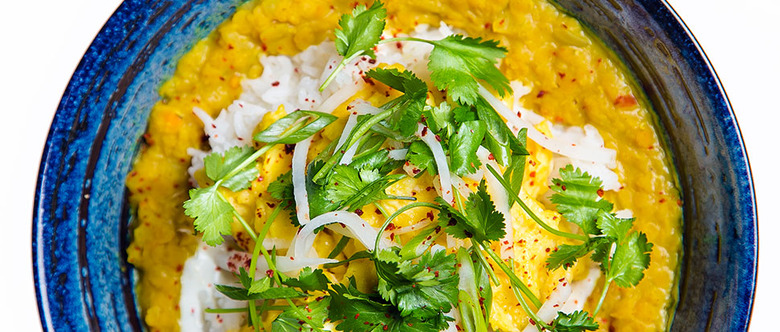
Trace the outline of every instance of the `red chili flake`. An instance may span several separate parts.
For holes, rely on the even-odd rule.
[[[360,315],[359,313],[356,313],[354,317],[354,319],[358,319]]]
[[[274,275],[274,271],[270,269],[269,268],[266,272],[266,275],[270,278],[272,278]]]
[[[597,195],[600,197],[603,197],[604,193],[604,190],[601,188],[600,187],[597,191]]]
[[[434,220],[434,215],[432,211],[428,211],[426,214],[426,217],[431,220]]]
[[[398,49],[402,49],[403,47],[402,43],[400,42],[396,42],[396,46]]]
[[[535,171],[531,171],[529,174],[529,177],[534,177],[536,176],[536,172]]]
[[[634,96],[630,95],[621,95],[616,98],[614,102],[614,105],[619,108],[627,108],[636,106],[638,104],[636,99]]]
[[[565,73],[559,72],[557,73],[560,78],[563,79],[566,75]]]
[[[376,60],[374,59],[370,59],[368,60],[369,64],[375,64],[376,62]]]
[[[518,111],[516,115],[517,115],[518,118],[521,118],[522,116],[521,112]]]
[[[178,272],[182,272],[183,270],[183,265],[179,264],[181,265],[177,265],[176,271]]]
[[[389,223],[385,229],[385,231],[391,231],[397,228],[396,227],[394,224],[394,223]]]
[[[566,191],[566,186],[565,185],[561,185],[561,189],[562,191]]]
[[[437,134],[436,136],[435,134],[435,139],[439,142],[441,142],[441,137]]]
[[[666,199],[665,198],[661,198],[659,201],[659,203],[665,203]]]
[[[492,27],[492,23],[488,22],[486,23],[485,23],[484,27],[486,30],[490,30]]]
[[[677,205],[679,206],[683,206],[683,201],[678,199],[677,201]]]
[[[380,215],[382,214],[380,210],[379,209],[375,209],[375,214]]]
[[[488,156],[488,159],[491,160],[495,160],[495,158],[493,154],[491,152]]]
[[[542,98],[547,92],[543,90],[540,90],[537,95],[536,97],[538,98]]]
[[[421,133],[421,136],[426,136],[428,131],[428,127],[426,126],[424,127],[423,128],[423,129]]]
[[[267,202],[266,204],[269,208],[273,208],[277,205],[275,203]]]
[[[278,81],[276,81],[271,84],[271,85],[275,87],[278,86],[279,86],[280,82]]]

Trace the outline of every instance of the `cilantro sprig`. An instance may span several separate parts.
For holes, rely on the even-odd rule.
[[[337,117],[325,113],[310,111],[295,111],[280,119],[266,129],[254,136],[256,141],[269,143],[255,151],[250,147],[235,147],[228,150],[223,154],[211,153],[204,160],[204,166],[206,174],[214,183],[208,187],[190,189],[189,193],[190,199],[184,202],[185,214],[193,218],[196,231],[203,232],[203,241],[212,246],[220,245],[223,241],[223,235],[231,234],[231,224],[234,218],[239,220],[252,239],[256,240],[257,236],[254,230],[233,207],[219,190],[222,187],[232,191],[238,191],[248,188],[259,173],[253,163],[276,144],[293,144],[311,136],[334,121]]]
[[[484,81],[502,96],[512,91],[508,80],[496,66],[499,60],[505,56],[507,49],[499,45],[497,41],[468,37],[461,35],[451,35],[439,40],[429,40],[411,37],[400,37],[381,40],[381,33],[384,28],[387,12],[380,1],[375,1],[369,9],[362,5],[356,7],[350,15],[344,14],[339,21],[339,28],[335,32],[337,50],[343,59],[321,86],[321,91],[332,81],[336,74],[348,63],[358,56],[363,55],[375,57],[373,48],[382,43],[408,41],[428,43],[434,46],[429,57],[428,68],[435,86],[441,90],[446,90],[453,100],[466,105],[475,105],[479,99],[479,81]]]
[[[320,87],[320,91],[323,91],[328,84],[333,80],[338,72],[354,59],[361,55],[366,55],[371,57],[375,57],[373,49],[380,40],[382,32],[385,26],[387,12],[382,3],[376,0],[369,9],[363,5],[359,5],[355,7],[351,14],[343,14],[338,23],[340,28],[334,31],[336,38],[335,42],[338,53],[343,56],[342,60]]]

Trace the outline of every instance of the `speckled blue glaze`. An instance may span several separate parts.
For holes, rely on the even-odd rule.
[[[137,331],[143,329],[133,294],[132,267],[126,263],[125,249],[128,243],[128,217],[124,184],[160,84],[171,75],[178,58],[234,11],[240,0],[162,1],[125,0],[98,35],[75,72],[55,116],[44,151],[36,193],[33,226],[33,257],[35,282],[42,324],[45,330]],[[681,269],[680,298],[671,330],[692,330],[745,331],[748,325],[752,306],[757,262],[757,236],[755,203],[748,161],[734,115],[719,82],[691,34],[665,2],[656,0],[557,0],[559,6],[579,19],[623,59],[657,113],[660,126],[679,172],[684,201],[684,254]]]
[[[129,171],[152,106],[158,99],[157,91],[161,83],[172,75],[177,61],[196,41],[204,37],[233,12],[241,0],[196,0],[154,1],[128,0],[123,3],[108,21],[87,51],[72,78],[56,113],[45,147],[36,191],[33,226],[33,257],[35,282],[42,325],[48,331],[104,331],[140,330],[142,326],[135,303],[133,291],[132,268],[126,262],[125,250],[128,239],[124,178]]]

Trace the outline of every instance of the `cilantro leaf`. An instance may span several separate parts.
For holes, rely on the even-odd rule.
[[[443,330],[447,325],[447,320],[440,317],[432,319],[419,319],[412,316],[403,317],[397,309],[391,304],[375,298],[361,292],[355,287],[354,278],[350,278],[350,284],[346,286],[339,284],[334,284],[333,289],[329,291],[331,298],[329,317],[332,322],[339,322],[335,329],[346,331],[354,331],[361,332],[365,331],[378,332],[384,331],[401,332],[431,332]]]
[[[504,221],[504,217],[500,212],[496,211],[495,206],[487,192],[486,185],[483,179],[478,187],[478,191],[470,194],[465,204],[464,208],[466,216],[463,215],[441,199],[437,197],[437,202],[439,202],[442,208],[438,217],[439,221],[439,225],[446,229],[447,233],[461,239],[472,238],[480,243],[500,240],[506,233],[504,229],[505,225]]]
[[[197,231],[203,233],[202,240],[212,247],[221,244],[224,240],[222,236],[231,234],[232,230],[230,225],[233,221],[233,207],[218,194],[218,186],[209,186],[211,187],[191,189],[189,192],[190,199],[184,202],[185,214],[190,217],[195,218],[194,224]]]
[[[610,212],[613,208],[613,204],[608,201],[600,198],[604,191],[601,188],[601,180],[590,176],[587,172],[582,172],[579,168],[575,169],[572,165],[568,165],[560,170],[561,179],[553,179],[553,186],[550,187],[556,193],[551,196],[551,202],[557,205],[557,210],[569,221],[577,225],[587,234],[597,235],[601,234],[597,224],[598,220]]]
[[[563,266],[565,270],[574,265],[574,264],[579,258],[588,254],[590,250],[589,246],[586,244],[576,245],[562,244],[557,247],[557,249],[550,254],[547,260],[547,269],[553,270]]]
[[[211,153],[204,158],[204,167],[206,174],[211,180],[216,181],[222,180],[221,185],[235,192],[248,188],[253,180],[260,174],[253,164],[248,165],[234,175],[226,178],[230,174],[255,152],[253,148],[249,146],[241,147],[237,146],[227,150],[222,154],[215,152]]]
[[[460,106],[453,109],[454,121],[459,122],[473,121],[477,120],[477,114],[473,111],[471,107],[465,106]]]
[[[587,312],[579,310],[568,314],[559,311],[557,316],[551,325],[554,331],[561,332],[572,332],[593,331],[598,330],[599,326],[592,317],[589,316]]]
[[[385,189],[402,178],[404,176],[400,174],[382,176],[377,169],[372,169],[356,168],[352,165],[339,165],[333,168],[333,172],[326,186],[326,196],[330,201],[337,202],[339,207],[347,207],[351,210],[358,209],[369,203],[388,198]]]
[[[393,113],[386,120],[391,130],[399,130],[402,137],[409,137],[415,133],[424,108],[428,90],[426,84],[410,71],[406,70],[401,72],[396,69],[375,68],[367,72],[366,76],[376,80],[404,93],[404,95],[393,100],[383,107],[387,109],[393,109]]]
[[[599,217],[597,224],[603,234],[615,238],[618,242],[622,242],[629,233],[633,225],[634,218],[619,218],[611,213],[604,213]]]
[[[449,144],[450,166],[453,172],[461,176],[474,173],[481,163],[476,154],[485,134],[486,128],[485,123],[481,121],[467,121],[461,123],[455,133],[449,137]]]
[[[507,50],[499,46],[497,41],[490,40],[484,41],[480,38],[473,38],[460,35],[452,35],[437,41],[426,41],[435,46],[429,57],[428,68],[431,73],[431,78],[438,89],[442,90],[447,89],[448,96],[462,104],[471,105],[475,104],[478,98],[478,91],[479,87],[477,79],[485,81],[491,86],[503,97],[507,92],[511,92],[508,79],[504,76],[496,66],[497,60],[504,57]]]
[[[385,26],[385,20],[387,12],[380,1],[375,1],[368,10],[365,5],[359,5],[354,8],[351,15],[345,14],[340,18],[339,23],[340,28],[334,31],[336,38],[335,43],[338,53],[348,59],[360,53],[373,57],[375,56],[373,49],[379,41]]]
[[[263,277],[263,278],[255,280],[253,280],[249,289],[248,290],[248,294],[250,295],[263,293],[269,289],[271,288],[271,279],[267,277]]]
[[[505,181],[509,184],[509,188],[514,193],[520,192],[522,185],[526,163],[527,155],[527,150],[525,150],[527,129],[523,128],[518,133],[517,138],[525,153],[523,154],[512,154],[510,165],[505,170],[503,176]]]
[[[294,190],[292,182],[291,171],[289,171],[279,176],[274,182],[269,184],[267,188],[267,192],[271,195],[272,198],[282,201],[282,206],[286,208],[290,206],[294,207],[295,204],[294,199]]]
[[[517,137],[515,137],[503,119],[498,114],[495,110],[484,98],[480,97],[475,105],[476,112],[479,119],[485,122],[487,131],[485,138],[484,145],[493,155],[496,161],[501,165],[508,166],[511,158],[516,155],[527,155],[528,153],[523,143],[521,143]]]
[[[454,114],[450,105],[446,102],[442,102],[438,107],[426,107],[423,114],[426,119],[426,123],[429,128],[443,137],[449,137],[454,130],[454,126],[452,123],[454,119]]]
[[[272,322],[271,331],[294,332],[302,331],[307,332],[314,331],[314,328],[308,325],[304,320],[308,319],[318,325],[317,328],[323,328],[325,320],[328,318],[331,297],[325,297],[319,300],[311,302],[305,304],[304,310],[294,310],[290,307],[284,311]]]
[[[313,111],[297,110],[276,121],[267,128],[254,136],[254,139],[259,142],[278,144],[295,144],[313,135],[336,120],[337,117],[327,113]]]
[[[240,165],[247,158],[254,153],[254,149],[249,146],[237,146],[229,149],[222,154],[214,152],[207,155],[204,159],[204,168],[207,176],[213,181],[217,181],[223,178]]]
[[[291,278],[283,279],[282,283],[291,287],[296,287],[304,291],[323,291],[328,289],[329,281],[321,269],[316,269],[312,270],[310,267],[306,267],[301,270],[299,276],[296,278]]]
[[[378,253],[375,263],[380,277],[379,281],[378,290],[384,299],[389,301],[399,309],[402,316],[411,316],[422,319],[427,319],[437,317],[443,312],[449,312],[452,304],[456,303],[458,295],[458,277],[455,273],[455,267],[457,260],[454,254],[447,254],[443,249],[432,254],[429,250],[423,254],[417,262],[403,259],[399,254],[399,248],[395,248],[383,250]]]
[[[635,286],[644,276],[644,270],[649,266],[650,258],[650,253],[653,245],[647,242],[646,234],[638,232],[632,232],[623,243],[619,243],[616,248],[609,268],[606,274],[606,278],[615,282],[618,286],[626,288]]]
[[[242,301],[276,299],[288,299],[302,297],[306,295],[288,287],[271,287],[263,291],[256,293],[250,293],[248,289],[242,287],[238,287],[225,285],[215,285],[215,287],[219,292],[232,299]]]
[[[424,143],[420,141],[415,141],[409,146],[408,151],[406,157],[407,161],[416,166],[421,172],[427,170],[430,175],[436,175],[437,171],[435,162],[433,154],[428,146]]]

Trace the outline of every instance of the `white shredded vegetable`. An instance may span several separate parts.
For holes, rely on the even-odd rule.
[[[357,123],[357,115],[353,113],[349,116],[342,133],[340,137],[335,150],[337,151],[342,148]],[[340,161],[341,164],[348,164],[351,162],[355,152],[357,148],[357,144],[351,145],[345,153]]]
[[[547,300],[542,305],[540,309],[538,310],[537,315],[543,322],[551,322],[557,315],[557,313],[569,297],[572,292],[572,287],[568,280],[565,279],[560,281],[553,292],[549,295]],[[533,332],[538,331],[537,327],[529,323],[522,332]]]
[[[571,286],[572,290],[570,295],[563,306],[559,311],[569,314],[577,310],[582,310],[587,300],[591,295],[595,287],[597,282],[601,276],[601,271],[598,267],[594,266],[589,269],[588,276],[584,279],[573,282]]]
[[[452,183],[450,175],[449,166],[443,149],[440,142],[436,139],[434,134],[425,126],[421,124],[418,124],[418,130],[416,134],[422,141],[428,145],[431,150],[434,157],[439,175],[441,194],[442,198],[450,204],[454,204],[454,198],[452,190]]]
[[[390,150],[388,156],[390,159],[395,160],[404,160],[406,157],[408,150],[409,149],[396,149],[394,150]]]
[[[305,173],[306,167],[308,150],[311,144],[311,137],[296,144],[292,159],[292,168],[291,172],[294,191],[294,198],[296,205],[296,212],[300,225],[306,225],[310,219],[308,196],[306,189],[306,177]]]
[[[348,211],[333,211],[318,216],[302,227],[296,235],[291,246],[291,251],[290,256],[296,259],[308,257],[312,257],[309,252],[313,250],[313,246],[316,235],[314,231],[320,227],[326,225],[333,231],[356,239],[360,242],[368,249],[373,249],[375,240],[378,233],[377,229],[370,225],[356,214]],[[384,241],[380,241],[380,248],[385,248],[389,245]]]
[[[340,89],[334,93],[329,97],[321,104],[317,107],[316,111],[328,113],[332,113],[337,107],[345,102],[363,88],[365,84],[363,80],[357,80],[352,84],[346,84]]]
[[[480,95],[487,100],[499,114],[503,116],[513,128],[514,133],[523,128],[527,129],[528,138],[532,140],[544,148],[553,152],[559,154],[575,159],[595,162],[605,164],[614,164],[616,159],[616,151],[604,148],[583,148],[564,141],[548,137],[539,131],[529,123],[515,114],[501,101],[481,85],[479,91]]]

